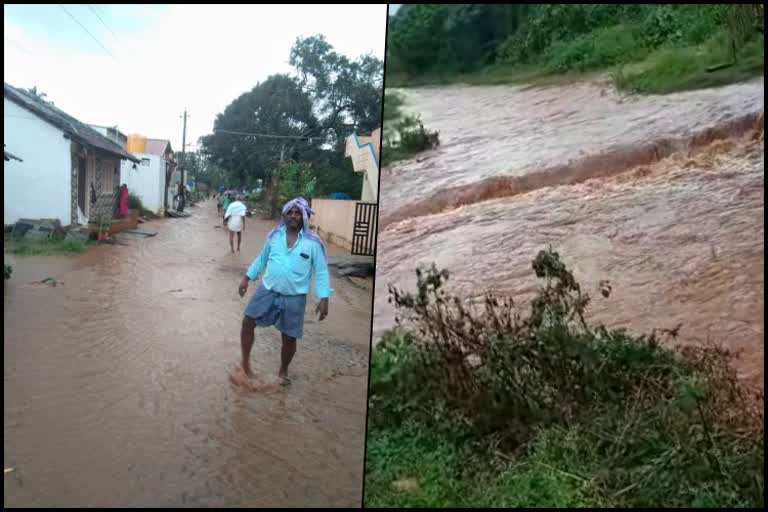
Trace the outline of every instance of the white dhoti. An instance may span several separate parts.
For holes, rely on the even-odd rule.
[[[241,232],[243,227],[243,217],[238,215],[230,216],[227,222],[227,227],[229,231],[234,232]]]

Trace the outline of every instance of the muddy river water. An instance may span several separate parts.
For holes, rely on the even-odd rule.
[[[441,147],[383,169],[374,323],[375,337],[393,325],[394,313],[387,301],[387,284],[410,288],[415,284],[414,267],[433,263],[452,272],[451,285],[469,296],[479,296],[488,289],[523,299],[532,297],[537,285],[530,263],[538,250],[552,244],[593,297],[591,316],[599,322],[640,332],[682,324],[679,340],[684,343],[702,343],[712,339],[742,352],[739,369],[748,382],[762,388],[764,371],[764,83],[762,78],[747,83],[665,96],[620,96],[601,80],[540,88],[503,86],[484,87],[454,86],[403,90],[407,110],[421,114],[425,126],[440,132]],[[599,281],[609,280],[614,292],[606,300],[597,293]]]
[[[237,295],[237,285],[246,266],[257,255],[271,222],[249,220],[241,254],[232,255],[213,202],[194,207],[191,218],[160,220],[141,225],[143,230],[159,232],[153,239],[121,235],[122,245],[98,246],[81,256],[5,258],[15,269],[4,290],[4,465],[15,469],[4,477],[5,506],[359,506],[361,501],[371,300],[370,286],[331,274],[336,294],[331,298],[329,318],[319,324],[313,314],[316,299],[309,298],[305,334],[291,368],[292,386],[270,386],[257,394],[232,385],[227,375],[240,358],[239,334],[242,312],[254,286],[244,300]],[[277,331],[257,328],[252,358],[255,371],[269,384],[277,372],[281,348]],[[51,276],[60,283],[55,287],[33,284]]]

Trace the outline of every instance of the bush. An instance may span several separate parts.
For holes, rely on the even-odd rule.
[[[317,179],[310,163],[289,161],[284,163],[277,171],[279,174],[279,189],[278,198],[280,205],[295,197],[300,196],[307,198],[313,197]]]
[[[620,507],[763,506],[764,452],[762,394],[755,396],[743,388],[731,363],[734,355],[720,347],[666,348],[662,339],[677,336],[679,327],[638,336],[589,324],[584,317],[590,301],[556,252],[549,250],[538,253],[532,268],[543,283],[525,315],[511,299],[487,294],[481,305],[472,303],[444,291],[449,272],[433,267],[417,271],[417,290],[413,295],[390,287],[399,327],[378,344],[371,359],[369,442],[375,449],[369,453],[368,478],[376,505],[415,506],[431,496],[431,506],[473,505],[502,506],[615,506]],[[429,463],[403,459],[435,445],[445,453],[440,480],[427,480],[423,492],[409,499],[384,486],[384,480],[400,474],[430,475]],[[401,458],[392,444],[406,432]],[[533,491],[544,484],[547,491]],[[461,445],[466,451],[454,456]]]
[[[404,101],[401,96],[393,93],[388,93],[385,102],[384,130],[382,154],[382,163],[386,165],[396,161],[410,157],[420,152],[437,148],[439,144],[439,135],[437,131],[430,131],[425,128],[421,120],[416,116],[405,116],[401,110]]]
[[[550,72],[583,71],[593,69],[609,67],[619,63],[627,62],[641,58],[647,55],[647,50],[640,44],[639,37],[641,33],[640,25],[618,25],[610,28],[599,29],[586,35],[580,36],[567,43],[559,42],[552,45],[545,51],[544,57],[545,65]]]
[[[141,211],[144,210],[143,204],[141,198],[137,195],[133,193],[129,193],[128,204],[128,208],[132,210],[137,210]]]
[[[602,328],[592,329],[583,319],[589,300],[554,251],[542,251],[533,262],[535,273],[545,281],[526,318],[521,318],[512,300],[488,294],[480,307],[444,292],[444,285],[449,273],[433,268],[417,271],[418,294],[412,295],[391,287],[392,300],[398,312],[398,322],[405,322],[416,329],[414,340],[427,340],[417,344],[418,361],[407,380],[417,379],[421,384],[413,391],[424,401],[438,400],[467,421],[479,434],[497,432],[503,425],[510,444],[524,443],[534,426],[575,419],[586,406],[598,402],[605,404],[625,400],[642,380],[668,378],[675,362],[672,354],[662,348],[655,337],[633,339],[621,331],[612,332]]]
[[[402,95],[392,92],[387,91],[385,94],[384,111],[383,118],[385,122],[392,121],[396,121],[402,117],[401,110],[404,103]]]

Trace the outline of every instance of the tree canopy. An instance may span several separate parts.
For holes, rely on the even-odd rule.
[[[293,68],[290,73],[272,75],[235,99],[216,118],[212,133],[201,138],[202,150],[211,165],[226,171],[229,186],[247,186],[262,178],[268,185],[281,160],[310,163],[317,176],[316,194],[322,195],[334,192],[345,192],[354,196],[360,193],[362,178],[353,171],[351,163],[344,156],[344,142],[352,132],[367,133],[381,125],[383,62],[374,56],[366,55],[353,59],[337,53],[322,35],[296,39],[288,60]]]

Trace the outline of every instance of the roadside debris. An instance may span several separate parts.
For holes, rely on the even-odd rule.
[[[156,236],[159,232],[152,232],[140,230],[136,229],[138,230],[125,230],[124,233],[148,237],[152,237]]]
[[[347,256],[343,257],[333,257],[329,258],[328,265],[337,268],[340,275],[345,276],[364,277],[373,276],[375,272],[373,257],[359,256]]]
[[[12,239],[17,240],[42,241],[55,237],[63,236],[64,232],[59,219],[21,219],[14,224],[11,234]]]

